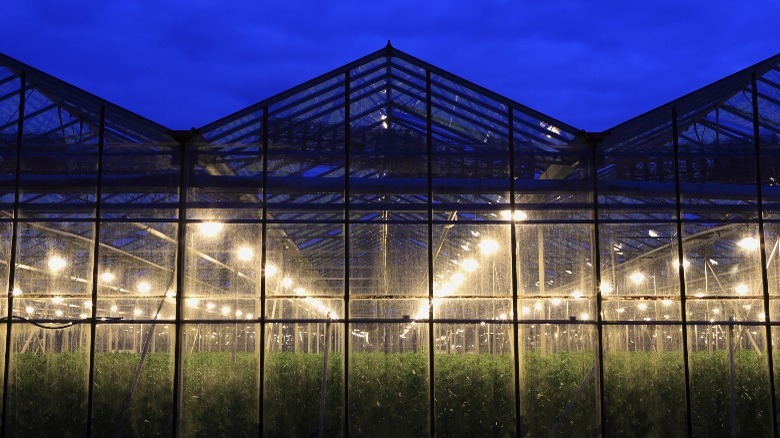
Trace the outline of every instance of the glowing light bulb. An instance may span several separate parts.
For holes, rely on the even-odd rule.
[[[515,210],[514,213],[509,210],[504,210],[500,212],[501,219],[506,220],[523,221],[527,219],[527,214],[523,211],[519,210]]]
[[[276,266],[272,264],[267,264],[265,269],[265,273],[266,277],[270,277],[274,275],[278,272],[278,270]]]
[[[104,282],[109,283],[115,280],[116,277],[114,273],[109,272],[105,272],[101,274],[100,279]]]
[[[293,284],[292,278],[286,277],[281,281],[282,286],[285,288],[290,288]]]
[[[56,272],[61,271],[67,264],[66,260],[60,257],[55,255],[50,257],[48,261],[48,266],[51,271]]]
[[[640,311],[645,311],[648,309],[648,305],[645,303],[640,303],[637,305],[637,309]]]
[[[760,245],[760,241],[753,237],[745,237],[736,244],[742,249],[750,251],[758,249]]]
[[[23,291],[18,287],[15,287],[12,292],[12,295],[17,296],[22,295]]]
[[[63,297],[59,296],[56,296],[52,298],[52,303],[57,304],[62,304],[64,300]]]
[[[746,295],[749,291],[749,287],[745,284],[740,284],[735,287],[735,292],[740,295]]]
[[[190,307],[197,307],[199,304],[200,303],[200,299],[192,297],[193,298],[188,298],[185,300],[186,304]]]
[[[576,290],[572,292],[572,298],[577,299],[583,298],[581,297],[583,296],[582,292]]]
[[[223,224],[218,222],[204,222],[199,225],[199,230],[204,236],[209,237],[215,237],[221,232],[223,228]]]
[[[766,315],[764,314],[766,313],[762,312],[757,315],[759,320],[764,320]]]
[[[294,289],[293,292],[298,295],[304,295],[306,294],[306,290],[302,288],[299,287]]]
[[[58,317],[62,317],[63,315],[64,314],[62,310],[57,310],[56,309],[55,314]]]
[[[111,305],[110,308],[111,312],[117,312],[118,308],[117,305],[113,304],[115,305]]]
[[[673,304],[673,300],[669,299],[664,299],[661,301],[664,306],[671,306]]]
[[[170,290],[166,292],[165,296],[169,299],[174,299],[176,295],[176,292],[172,290]]]
[[[460,263],[460,266],[467,272],[471,272],[475,271],[478,267],[479,263],[474,259],[469,258],[464,260]]]
[[[212,302],[210,302],[206,304],[206,305],[207,310],[212,310],[217,306]]]
[[[554,298],[550,301],[553,306],[559,306],[562,302],[563,301],[559,298]]]
[[[609,283],[605,282],[601,282],[600,286],[600,290],[602,294],[608,294],[612,292],[613,290],[612,286]]]
[[[247,313],[245,316],[246,319],[249,320],[253,319],[254,317],[255,316],[251,313]]]
[[[25,309],[26,313],[32,315],[35,311],[34,307],[30,306],[27,306]]]
[[[589,314],[587,313],[582,313],[579,315],[579,319],[585,321],[589,320],[590,318]]]
[[[523,306],[521,310],[523,316],[524,315],[529,315],[531,313],[531,309],[527,306]]]
[[[149,293],[151,290],[151,285],[149,282],[145,281],[140,281],[142,282],[137,283],[136,287],[139,292],[144,293]]]
[[[630,279],[633,283],[638,285],[643,283],[644,282],[646,277],[643,273],[639,272],[635,272],[629,276]]]
[[[499,248],[499,244],[495,240],[489,239],[485,239],[480,242],[479,247],[481,251],[484,255],[491,255],[497,252]]]
[[[649,230],[648,231],[648,235],[653,238],[655,238],[659,237],[659,235],[655,230],[651,229]]]
[[[240,260],[245,261],[249,261],[253,259],[254,255],[254,251],[251,247],[246,246],[240,247],[237,252],[237,256]]]
[[[231,310],[229,306],[223,306],[221,309],[221,313],[225,315],[229,314]]]
[[[93,304],[91,300],[87,300],[83,302],[83,306],[88,309],[91,309],[93,306]]]
[[[87,319],[88,317],[89,316],[85,313],[80,313],[79,315],[80,319]]]
[[[243,315],[243,311],[239,309],[238,308],[235,312],[235,316],[237,317],[241,317]]]
[[[534,305],[534,309],[538,311],[543,309],[543,304],[540,302],[535,302]]]
[[[713,308],[712,311],[713,314],[718,314],[720,313],[720,309],[718,308]]]
[[[133,310],[133,312],[134,316],[138,316],[142,315],[142,310],[138,308],[137,308]]]

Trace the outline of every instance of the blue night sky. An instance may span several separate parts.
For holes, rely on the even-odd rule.
[[[29,0],[5,2],[0,30],[0,51],[175,130],[201,126],[379,49],[390,40],[396,48],[581,129],[593,131],[605,129],[780,52],[780,1],[760,0],[751,2],[656,0],[647,2],[550,0],[538,2],[488,0],[364,2],[167,0]]]

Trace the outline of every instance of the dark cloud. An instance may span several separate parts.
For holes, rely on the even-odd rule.
[[[780,9],[774,1],[762,0],[746,5],[726,1],[650,2],[552,0],[535,4],[513,1],[435,1],[400,0],[396,2],[274,2],[182,0],[124,2],[31,0],[4,5],[6,24],[0,28],[1,51],[174,129],[200,126],[383,47],[388,39],[402,50],[570,124],[590,130],[605,129],[774,54],[780,31],[773,21]]]

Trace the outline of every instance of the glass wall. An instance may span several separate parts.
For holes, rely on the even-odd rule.
[[[780,145],[780,75],[768,64],[658,109],[601,134],[582,132],[393,49],[388,48],[195,131],[170,131],[59,82],[37,86],[38,73],[22,74],[15,63],[0,69],[0,143],[0,282],[7,290],[0,327],[2,426],[7,434],[214,436],[440,436],[641,435],[651,430],[662,436],[771,435],[777,424],[775,374],[780,264],[776,150]]]

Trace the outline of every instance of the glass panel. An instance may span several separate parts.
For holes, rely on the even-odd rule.
[[[611,436],[640,436],[652,431],[660,436],[686,436],[686,413],[685,380],[683,365],[681,326],[627,325],[626,326],[604,326],[604,383],[606,418],[606,429]]]
[[[6,317],[8,312],[7,293],[9,289],[9,272],[12,235],[12,226],[11,222],[0,221],[0,290],[4,291],[6,296],[0,298],[0,317]]]
[[[762,298],[763,292],[758,233],[757,224],[705,224],[699,223],[685,225],[684,260],[690,263],[685,269],[686,279],[686,292],[689,297],[688,306],[689,320],[698,321],[726,321],[730,318],[740,321],[753,321],[755,313],[764,313]]]
[[[19,91],[21,84],[19,78],[15,78],[0,84],[0,119],[2,123],[0,127],[0,188],[0,214],[5,218],[11,218],[14,198],[15,174],[17,155],[18,112],[19,106]],[[4,72],[3,77],[8,72],[4,69],[0,69]]]
[[[97,436],[127,435],[138,436],[171,435],[173,421],[173,345],[175,341],[175,329],[173,325],[124,324],[98,325],[96,332],[96,344],[93,399],[92,433]]]
[[[343,324],[329,323],[272,323],[267,326],[266,335],[264,414],[265,436],[310,436],[322,432],[324,436],[343,436],[343,393]],[[304,340],[302,342],[292,342],[292,338]]]
[[[121,223],[102,223],[100,230],[101,236],[100,259],[98,271],[98,317],[129,319],[161,319],[170,320],[175,319],[175,275],[177,223],[147,223],[123,222]]]
[[[757,81],[759,124],[760,158],[759,162],[761,178],[763,200],[764,218],[777,218],[780,211],[780,180],[778,176],[780,172],[780,115],[780,75],[777,69],[772,69]]]
[[[766,255],[768,282],[768,290],[770,295],[775,297],[780,295],[780,223],[772,222],[764,222],[764,234]]]
[[[37,89],[25,95],[25,115],[20,177],[21,207],[27,217],[49,217],[53,214],[60,218],[93,217],[96,199],[98,146],[98,134],[97,121],[85,121],[82,115],[72,114]],[[85,106],[82,111],[95,113],[97,108]]]
[[[10,375],[9,380],[7,432],[9,436],[83,436],[87,429],[88,378],[89,356],[89,326],[83,323],[60,329],[44,329],[30,324],[16,322],[12,327]]]
[[[676,199],[674,150],[672,138],[670,113],[661,134],[649,135],[644,133],[628,140],[618,141],[614,144],[607,139],[604,145],[599,148],[599,216],[605,220],[667,220],[674,219],[676,215]]]
[[[321,219],[327,218],[336,219],[343,217],[343,210],[337,206],[343,204],[345,162],[344,76],[341,75],[269,107],[268,150],[268,207],[274,210],[283,208],[285,210],[273,213],[274,218],[280,220],[301,220],[307,217]],[[297,205],[300,210],[291,210]]]
[[[78,319],[86,317],[91,311],[91,286],[93,255],[94,224],[87,222],[59,222],[57,223],[20,223],[15,286],[17,296],[14,302],[14,315],[39,319]]]
[[[434,382],[437,436],[506,436],[516,434],[514,394],[514,359],[511,339],[513,331],[510,324],[434,324],[437,352],[434,356]],[[492,340],[499,332],[503,335],[497,340]]]
[[[511,250],[510,227],[503,225],[456,224],[435,225],[433,231],[434,241],[434,295],[438,297],[458,297],[463,298],[493,296],[512,296],[511,277]]]
[[[259,315],[259,306],[260,286],[261,224],[224,224],[217,222],[204,222],[187,224],[187,246],[185,259],[186,297],[185,316],[189,319],[244,319],[250,314]],[[272,272],[271,264],[267,264],[266,273]]]
[[[186,346],[183,357],[182,381],[181,434],[187,436],[259,436],[259,324],[191,324],[185,325],[181,342]]]
[[[111,141],[107,141],[104,147],[102,189],[102,208],[101,213],[104,218],[161,218],[176,219],[178,210],[178,192],[180,184],[180,149],[179,145],[163,144],[130,144]]]
[[[391,85],[385,77],[390,72],[383,68],[371,76],[378,76],[375,81],[365,85],[352,84],[350,132],[350,201],[355,209],[365,208],[387,210],[397,210],[401,204],[404,209],[410,209],[409,204],[418,204],[418,208],[426,209],[428,161],[424,114],[408,113],[401,109],[396,109],[396,105],[403,107],[401,101],[404,95]]]
[[[604,318],[610,320],[680,320],[680,287],[676,225],[672,223],[620,223],[600,225],[601,273],[601,290],[604,301],[603,306]],[[685,257],[684,262],[686,268],[690,266],[690,261]]]
[[[394,344],[393,338],[401,336],[403,324],[394,324],[395,328],[389,330],[391,337],[380,336],[383,324],[352,324],[349,363],[349,411],[350,435],[365,436],[427,436],[429,432],[429,396],[428,328],[427,324],[414,324],[409,332],[404,335],[403,342]]]
[[[194,164],[189,182],[187,202],[188,206],[188,217],[207,220],[230,219],[260,219],[262,198],[262,140],[258,139],[255,143],[223,144],[214,145],[206,144],[199,144],[192,147]]]
[[[549,225],[520,225],[516,226],[517,249],[518,253],[517,262],[518,294],[522,300],[521,307],[521,318],[526,319],[546,319],[550,317],[557,319],[568,319],[573,317],[582,320],[590,319],[595,311],[593,299],[595,295],[592,260],[593,256],[592,226],[581,224],[561,224]]]
[[[697,115],[691,124],[686,126],[687,115],[680,115],[679,138],[679,156],[680,188],[683,212],[691,219],[714,220],[737,218],[752,219],[757,216],[757,190],[755,146],[753,136],[751,90],[744,90],[718,106],[707,109],[707,113]]]
[[[344,270],[345,250],[343,224],[268,224],[267,229],[267,240],[266,294],[270,295],[289,296],[343,296],[345,274]]]
[[[521,429],[526,436],[596,436],[600,434],[599,426],[600,420],[597,408],[600,402],[596,385],[598,345],[596,341],[596,331],[594,326],[585,324],[569,325],[563,324],[542,326],[533,324],[519,326],[521,400]],[[544,327],[544,334],[539,330]]]
[[[509,203],[509,170],[508,111],[506,107],[487,97],[479,96],[448,80],[434,74],[431,79],[432,84],[431,91],[433,142],[433,180],[434,202],[449,210],[448,205],[467,203],[482,204],[495,203]]]
[[[769,384],[768,363],[766,356],[765,331],[763,327],[743,325],[724,324],[720,325],[697,325],[689,328],[689,357],[693,430],[695,436],[772,436],[772,427]]]
[[[524,115],[515,110],[514,134],[515,188],[516,206],[531,220],[584,220],[592,218],[593,212],[592,151],[591,146],[580,142],[557,126]]]
[[[350,224],[350,293],[354,299],[371,299],[377,297],[428,297],[428,228],[426,224],[385,223],[383,224]]]

